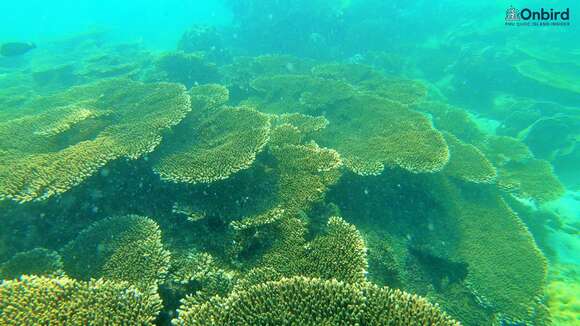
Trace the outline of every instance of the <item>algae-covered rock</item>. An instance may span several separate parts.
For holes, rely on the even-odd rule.
[[[534,60],[526,60],[516,64],[515,69],[523,76],[541,84],[553,88],[568,91],[576,94],[580,93],[580,86],[578,86],[577,80],[580,73],[580,66],[572,63],[556,63]]]

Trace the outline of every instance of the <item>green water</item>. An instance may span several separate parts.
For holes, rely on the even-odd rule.
[[[580,172],[580,53],[576,2],[565,1],[552,4],[487,2],[343,0],[229,0],[201,2],[172,0],[167,2],[57,2],[0,3],[0,33],[0,280],[0,325],[457,325],[580,325]]]

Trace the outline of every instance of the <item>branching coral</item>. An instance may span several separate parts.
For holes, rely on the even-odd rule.
[[[269,139],[270,127],[270,119],[267,115],[248,108],[221,108],[209,113],[207,117],[202,115],[189,131],[190,134],[185,138],[174,139],[163,146],[160,157],[154,167],[154,171],[160,175],[162,179],[175,182],[196,183],[209,183],[219,180],[226,179],[236,172],[250,167]]]
[[[162,131],[178,123],[191,109],[189,96],[183,87],[175,84],[162,83],[156,84],[143,84],[122,79],[114,79],[81,86],[74,87],[65,92],[35,100],[28,105],[37,109],[35,114],[13,119],[0,124],[0,136],[5,141],[0,141],[0,149],[8,154],[0,162],[0,199],[11,199],[21,202],[43,199],[62,193],[79,184],[113,159],[123,158],[136,159],[154,150],[162,139]]]
[[[465,181],[477,183],[490,183],[494,181],[496,176],[496,171],[492,164],[487,159],[481,151],[472,145],[463,143],[453,135],[448,133],[444,133],[445,138],[450,150],[450,160],[443,170],[446,174]]]
[[[289,124],[297,128],[301,132],[308,135],[319,131],[327,127],[329,122],[324,116],[311,116],[298,113],[292,113],[290,114],[283,114],[276,116],[275,121],[278,124]]]
[[[371,67],[366,65],[356,64],[348,64],[333,63],[329,64],[324,64],[318,65],[312,68],[312,74],[315,76],[328,79],[342,80],[351,84],[357,84],[366,80],[373,80],[383,77],[380,73]]]
[[[161,232],[157,224],[149,218],[135,215],[129,215],[118,217],[110,217],[96,222],[84,230],[73,240],[62,249],[65,272],[73,277],[85,280],[102,277],[109,279],[126,281],[142,289],[158,285],[164,278],[168,269],[170,258],[169,252],[163,248],[161,240]]]
[[[340,176],[339,168],[342,162],[340,157],[336,151],[331,149],[319,147],[316,143],[310,143],[305,145],[287,145],[271,148],[272,153],[276,158],[278,162],[279,174],[278,196],[279,206],[286,210],[287,214],[295,214],[301,211],[306,211],[310,205],[323,199],[327,189],[331,185],[337,182]]]
[[[327,279],[334,279],[351,283],[361,282],[365,281],[367,267],[366,246],[357,228],[336,216],[329,219],[325,232],[317,236],[314,240],[307,242],[305,238],[306,234],[306,224],[298,218],[287,218],[276,223],[269,231],[276,236],[274,242],[258,263],[259,268],[276,271],[276,275],[280,275],[288,277],[297,275]]]
[[[196,109],[193,111],[206,111],[218,108],[228,102],[230,97],[229,90],[225,87],[221,85],[217,84],[207,84],[193,87],[190,92],[191,96],[192,108]]]
[[[253,216],[247,217],[237,221],[234,221],[230,224],[235,231],[242,231],[247,229],[254,228],[273,223],[283,218],[285,213],[284,208],[276,207],[270,210],[269,210],[264,213]]]
[[[226,270],[221,268],[210,254],[193,250],[189,250],[173,257],[168,279],[175,284],[185,285],[194,283],[198,289],[195,293],[195,297],[199,300],[203,300],[211,297],[215,295],[224,295],[231,291],[237,276],[235,272]]]
[[[242,324],[253,325],[281,324],[314,325],[362,324],[367,325],[460,325],[436,307],[430,304],[424,299],[401,291],[377,287],[368,283],[353,285],[332,280],[328,281],[314,278],[295,277],[261,284],[237,291],[225,298],[216,297],[202,304],[186,299],[179,312],[179,318],[173,322],[178,325],[238,325]]]
[[[19,277],[22,275],[36,275],[40,276],[53,275],[59,275],[63,273],[63,264],[61,256],[57,252],[42,248],[36,248],[28,251],[18,253],[6,262],[0,265],[0,279],[14,279]]]
[[[303,275],[328,279],[334,278],[340,281],[351,283],[363,282],[365,279],[367,268],[366,246],[359,232],[356,227],[346,222],[341,218],[336,216],[329,219],[326,232],[312,241],[307,247]]]
[[[357,64],[335,64],[326,64],[315,66],[312,70],[312,74],[315,76],[335,80],[339,80],[347,82],[353,85],[360,91],[365,92],[407,105],[415,103],[423,99],[427,93],[427,89],[422,83],[413,80],[390,78],[385,77],[381,73],[369,66]]]
[[[381,78],[362,81],[359,86],[362,91],[394,101],[407,105],[413,104],[418,102],[425,98],[427,91],[426,87],[421,82],[412,80],[386,78]]]
[[[155,292],[141,292],[124,282],[118,282],[101,280],[78,281],[65,276],[55,278],[31,276],[23,276],[20,280],[4,281],[0,286],[0,324],[5,325],[86,325],[90,324],[109,325],[122,325],[127,324],[152,325],[162,307],[161,300]]]
[[[428,119],[416,112],[410,110],[398,103],[378,97],[366,95],[357,95],[332,107],[326,115],[330,123],[328,127],[320,132],[320,136],[316,138],[320,144],[334,148],[340,153],[346,166],[357,174],[364,175],[379,175],[384,169],[385,165],[391,167],[399,167],[415,173],[435,172],[442,170],[449,158],[448,148],[442,135],[432,128]]]

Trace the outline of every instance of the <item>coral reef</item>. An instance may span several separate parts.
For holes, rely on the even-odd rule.
[[[249,168],[269,140],[270,126],[270,120],[267,115],[251,109],[242,107],[243,108],[227,108],[217,109],[205,116],[198,117],[191,127],[188,137],[189,141],[182,139],[167,142],[160,150],[161,154],[153,169],[159,174],[162,179],[175,182],[198,183],[209,183],[219,180],[226,179],[238,171]]]
[[[18,280],[5,281],[0,284],[0,324],[7,325],[59,325],[63,324],[78,325],[94,324],[111,325],[133,324],[146,325],[152,325],[162,306],[159,296],[153,292],[141,292],[126,283],[102,280],[78,281],[65,276],[51,278],[49,277],[24,276]]]
[[[181,121],[190,109],[190,98],[182,86],[167,83],[153,84],[143,84],[121,79],[114,79],[76,87],[60,94],[44,97],[29,103],[29,107],[34,108],[36,113],[0,123],[0,133],[4,141],[0,141],[0,149],[6,153],[0,165],[0,199],[10,199],[21,202],[45,199],[62,193],[81,183],[109,162],[118,158],[136,159],[154,150],[162,139],[161,132]],[[19,139],[15,143],[7,139]]]
[[[511,162],[502,166],[498,170],[498,176],[497,181],[499,187],[510,192],[513,192],[519,196],[527,198],[531,198],[540,202],[545,202],[557,199],[563,195],[565,190],[564,187],[554,173],[552,167],[549,162],[542,160],[530,159],[523,162]]]
[[[336,149],[342,156],[345,166],[354,172],[361,175],[376,175],[381,173],[385,167],[399,167],[415,173],[436,172],[442,170],[449,158],[448,148],[442,135],[436,130],[432,128],[427,118],[416,112],[412,111],[398,103],[378,97],[367,95],[358,95],[340,103],[327,112],[326,117],[330,122],[328,127],[322,131],[317,139],[320,144]]]
[[[114,216],[96,222],[79,233],[78,237],[66,245],[62,251],[65,272],[72,277],[84,280],[101,277],[114,280],[125,281],[142,289],[146,289],[157,286],[166,276],[170,261],[170,253],[165,250],[161,241],[161,232],[158,225],[150,218],[134,215]]]
[[[328,220],[326,234],[317,237],[307,246],[306,261],[306,266],[303,270],[303,275],[325,279],[335,279],[349,283],[353,283],[364,282],[367,271],[367,267],[366,246],[359,232],[355,226],[347,223],[340,217],[333,216]]]
[[[555,264],[550,270],[549,281],[547,285],[546,294],[547,300],[546,304],[552,317],[553,325],[571,325],[580,322],[580,299],[578,296],[580,289],[580,274],[577,265]]]
[[[63,264],[61,256],[57,252],[42,248],[36,248],[31,250],[15,254],[11,259],[0,265],[0,279],[16,279],[23,275],[54,276],[63,274]]]
[[[481,151],[472,145],[463,143],[453,135],[448,133],[444,133],[445,139],[449,147],[450,155],[449,163],[445,167],[443,171],[446,174],[465,181],[477,183],[492,183],[495,179],[496,175],[496,171],[492,164],[487,159]]]
[[[337,324],[359,324],[378,325],[382,324],[413,325],[427,324],[432,325],[458,325],[458,323],[422,298],[397,290],[382,288],[366,283],[354,285],[333,280],[324,280],[300,277],[294,277],[272,282],[268,282],[237,291],[225,298],[216,297],[202,304],[186,299],[179,311],[179,318],[173,322],[178,325],[222,325],[251,324],[255,325],[285,323],[304,325]]]
[[[547,263],[543,255],[536,245],[532,236],[523,223],[505,202],[495,192],[482,189],[475,194],[469,194],[468,191],[448,199],[448,204],[455,206],[450,213],[456,217],[456,221],[461,236],[458,245],[458,254],[467,263],[468,271],[466,282],[483,305],[499,313],[506,319],[516,321],[528,321],[533,315],[533,309],[543,294],[547,272]],[[448,193],[454,193],[450,188]]]
[[[192,53],[174,52],[162,55],[157,61],[156,64],[157,68],[162,76],[159,76],[160,79],[183,84],[189,88],[195,85],[218,82],[219,78],[217,67],[215,64],[207,62],[203,54],[199,53]]]

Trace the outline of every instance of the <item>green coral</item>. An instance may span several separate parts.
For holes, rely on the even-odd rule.
[[[302,211],[306,211],[310,205],[323,199],[328,187],[337,182],[340,177],[339,167],[341,166],[342,161],[339,155],[334,149],[322,148],[315,143],[310,143],[305,145],[286,145],[272,148],[271,150],[278,163],[279,175],[278,190],[277,197],[279,206],[286,210],[288,214],[295,214]]]
[[[35,275],[42,276],[59,275],[63,273],[63,264],[61,256],[57,252],[42,248],[36,248],[31,250],[15,254],[12,258],[0,265],[0,279],[14,279],[19,277],[22,275]]]
[[[5,325],[87,325],[91,324],[106,325],[122,325],[127,324],[152,325],[162,306],[160,297],[154,292],[141,292],[126,283],[102,280],[78,281],[65,276],[52,278],[33,276],[23,276],[20,280],[3,281],[0,286],[0,324]]]
[[[413,111],[398,103],[383,98],[366,95],[357,95],[334,106],[326,112],[326,116],[330,122],[329,126],[320,132],[320,136],[315,137],[320,144],[336,149],[341,155],[345,166],[354,172],[361,175],[379,175],[386,167],[399,167],[415,173],[423,173],[441,171],[449,159],[448,148],[442,135],[436,130],[432,128],[427,118],[418,113]]]
[[[111,161],[120,158],[136,159],[154,150],[162,140],[161,132],[181,121],[190,109],[190,98],[182,86],[167,83],[145,84],[122,79],[112,79],[91,84],[74,87],[64,92],[34,100],[27,105],[35,110],[33,114],[28,108],[21,111],[26,115],[0,123],[0,151],[7,153],[0,162],[0,199],[10,199],[21,202],[45,199],[62,193],[81,183]]]
[[[161,241],[161,232],[158,225],[150,218],[134,215],[114,216],[95,222],[84,230],[73,240],[62,249],[65,273],[73,277],[85,280],[102,277],[109,279],[125,281],[143,289],[158,285],[165,278],[170,262],[170,253],[165,250]]]
[[[222,85],[216,84],[207,84],[193,87],[190,92],[191,98],[192,107],[200,111],[207,111],[213,109],[218,108],[228,102],[230,98],[230,94],[228,89]]]
[[[225,298],[216,297],[202,304],[186,299],[179,311],[179,318],[173,321],[177,325],[259,325],[282,324],[305,325],[382,325],[386,324],[405,325],[460,325],[424,299],[398,290],[377,287],[368,283],[354,285],[333,280],[325,280],[300,277],[294,277],[261,284],[237,291]]]
[[[466,110],[449,105],[445,103],[433,101],[426,101],[412,106],[415,110],[426,113],[430,116],[434,126],[439,130],[448,132],[454,135],[465,143],[472,144],[478,144],[483,141],[486,137],[483,131],[481,131],[477,125],[469,115]]]
[[[210,254],[193,250],[188,250],[185,252],[177,255],[173,258],[168,278],[171,282],[181,285],[188,285],[194,283],[197,289],[194,294],[198,300],[203,300],[215,295],[224,295],[230,292],[238,275],[233,271],[226,270],[220,267],[214,258]]]
[[[533,199],[539,202],[545,202],[557,199],[563,195],[566,190],[555,174],[551,165],[548,161],[534,159],[530,159],[522,162],[511,162],[498,169],[498,178],[497,183],[500,188],[513,193],[519,196]]]
[[[358,64],[351,64],[331,63],[329,64],[324,64],[318,65],[312,68],[312,74],[317,77],[328,79],[342,80],[351,84],[357,84],[366,80],[374,80],[382,77],[381,74],[370,66]]]
[[[234,221],[230,223],[231,227],[236,231],[242,231],[247,229],[254,228],[273,223],[281,219],[285,216],[285,210],[279,207],[274,208],[269,210],[264,213],[253,216],[246,217],[240,220]]]
[[[303,74],[308,73],[313,65],[313,61],[288,55],[263,55],[255,57],[236,57],[233,63],[225,66],[221,67],[220,71],[227,86],[238,88],[245,91],[249,90],[252,81],[259,76],[268,75],[291,74]]]
[[[311,116],[298,113],[287,113],[276,116],[275,121],[276,123],[281,125],[285,124],[289,124],[296,127],[301,132],[307,134],[312,134],[321,130],[327,127],[329,123],[327,119],[323,116]]]
[[[170,52],[162,55],[156,62],[156,66],[162,75],[162,79],[174,82],[178,82],[183,84],[187,87],[191,87],[198,84],[205,84],[215,82],[220,79],[217,66],[215,64],[207,62],[203,54],[199,53]]]
[[[413,104],[423,99],[427,93],[426,87],[419,81],[396,78],[383,76],[383,74],[369,66],[358,64],[342,64],[335,63],[316,66],[312,69],[312,74],[315,76],[333,80],[337,80],[344,81],[354,86],[360,91],[365,92],[407,105]]]
[[[363,282],[366,280],[367,264],[366,246],[357,228],[336,216],[329,219],[325,231],[310,242],[306,242],[306,224],[298,218],[287,218],[278,222],[270,231],[276,236],[275,241],[258,263],[259,267],[273,270],[280,275],[289,277],[298,275],[326,279],[334,279],[351,283]]]
[[[334,278],[340,281],[351,283],[364,282],[368,268],[366,250],[366,246],[359,232],[354,225],[349,224],[339,217],[334,216],[329,218],[326,232],[322,235],[314,239],[311,243],[307,245],[306,256],[306,265],[303,270],[303,276],[318,277],[324,279],[329,279]]]
[[[266,112],[279,114],[296,112],[303,113],[315,113],[327,106],[339,102],[352,96],[356,90],[350,85],[342,81],[325,79],[314,77],[310,75],[275,75],[273,76],[261,76],[252,81],[252,88],[260,93],[260,98],[249,102],[255,104],[262,110]]]
[[[496,192],[485,188],[479,190],[475,195],[468,192],[451,196],[448,204],[454,206],[449,213],[453,216],[459,231],[458,256],[467,263],[468,272],[466,283],[483,305],[504,316],[505,320],[526,321],[534,315],[532,310],[538,300],[543,294],[547,270],[547,262],[525,225]],[[458,189],[446,188],[447,194],[454,194]]]
[[[444,133],[445,138],[450,150],[450,159],[443,172],[453,177],[466,181],[476,183],[492,183],[495,179],[497,174],[495,169],[485,156],[479,149],[472,145],[463,143],[453,135],[448,133]]]
[[[502,166],[513,161],[524,161],[532,158],[532,154],[528,147],[522,142],[515,138],[506,136],[488,136],[480,146],[485,155],[497,166]]]
[[[193,119],[190,125],[187,120],[188,132],[187,137],[175,138],[167,142],[160,150],[161,154],[154,166],[154,171],[160,175],[162,179],[175,182],[195,183],[209,183],[228,178],[232,175],[241,170],[249,168],[269,140],[270,128],[270,118],[264,114],[249,108],[221,108],[209,112],[207,116],[199,116]]]

